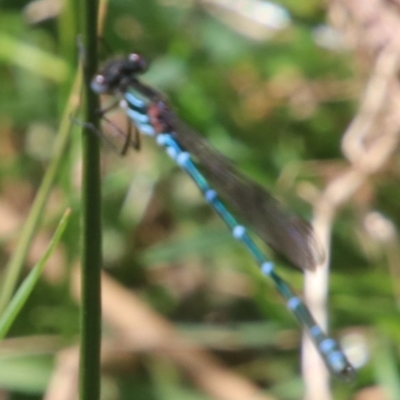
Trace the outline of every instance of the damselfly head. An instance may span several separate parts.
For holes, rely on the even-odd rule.
[[[132,53],[126,57],[120,58],[115,58],[108,61],[104,64],[97,75],[92,79],[91,86],[92,90],[97,93],[113,93],[119,91],[124,91],[129,84],[135,79],[137,74],[144,73],[147,69],[147,63],[144,57],[136,53]]]

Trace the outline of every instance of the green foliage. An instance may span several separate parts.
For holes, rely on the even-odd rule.
[[[143,79],[165,93],[179,116],[228,156],[240,169],[270,189],[295,212],[309,218],[313,209],[307,201],[349,165],[341,152],[341,137],[355,114],[365,78],[352,53],[342,49],[331,50],[319,47],[312,36],[317,26],[325,23],[324,3],[314,0],[281,2],[294,17],[290,26],[268,39],[253,40],[195,2],[129,1],[117,0],[109,4],[103,33],[108,45],[116,54],[139,51],[150,60],[150,68]],[[259,385],[266,393],[279,399],[300,399],[303,388],[300,370],[300,331],[271,286],[265,282],[249,258],[203,201],[196,188],[151,141],[143,138],[141,153],[132,152],[122,160],[105,145],[102,154],[103,178],[103,201],[104,265],[108,273],[174,323],[174,327],[219,356],[226,366]],[[33,24],[21,10],[28,2],[3,1],[0,17],[0,220],[1,263],[0,284],[6,279],[10,259],[23,238],[21,231],[43,181],[57,159],[58,165],[51,179],[46,207],[33,228],[26,247],[38,248],[20,261],[25,271],[17,276],[19,283],[44,253],[48,240],[67,205],[73,211],[55,262],[50,263],[9,332],[9,338],[0,343],[0,389],[9,390],[13,400],[25,393],[40,399],[49,382],[53,359],[64,345],[78,342],[77,297],[73,294],[73,268],[81,256],[80,126],[71,124],[70,116],[78,106],[78,90],[70,96],[77,65],[76,39],[79,14],[73,1],[54,17]],[[399,224],[400,192],[398,186],[398,161],[368,180],[336,213],[332,230],[329,310],[330,332],[349,341],[362,366],[353,386],[333,381],[333,399],[351,399],[362,389],[376,384],[398,399],[400,330],[398,322],[399,296],[397,238],[387,242],[371,237],[364,227],[365,217],[373,211],[381,211],[395,230]],[[171,361],[142,350],[131,365],[112,369],[102,383],[103,398],[207,398]],[[279,266],[279,271],[301,292],[302,274]],[[61,342],[36,349],[34,338],[49,335]],[[55,133],[69,134],[70,145],[53,149]],[[112,339],[116,328],[106,319],[104,330]],[[116,122],[126,127],[124,116],[113,112]],[[11,339],[23,350],[15,351]]]

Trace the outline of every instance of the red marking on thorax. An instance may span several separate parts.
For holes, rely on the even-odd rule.
[[[148,105],[147,114],[150,120],[150,124],[152,125],[155,130],[157,134],[170,131],[170,127],[164,119],[164,113],[166,109],[164,102],[160,101],[158,102],[153,102]]]

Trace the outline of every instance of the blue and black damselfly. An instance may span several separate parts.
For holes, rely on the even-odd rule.
[[[354,370],[336,341],[328,337],[318,325],[304,303],[275,271],[274,264],[266,258],[247,232],[246,228],[238,223],[236,219],[220,199],[224,200],[231,210],[239,215],[258,235],[264,241],[295,266],[303,270],[313,270],[324,260],[323,252],[314,236],[311,226],[306,222],[290,214],[264,188],[240,174],[223,156],[214,150],[199,136],[183,123],[169,107],[164,97],[157,91],[139,81],[138,76],[147,70],[146,60],[140,55],[133,53],[126,57],[113,59],[105,63],[100,72],[93,78],[91,86],[97,94],[112,94],[117,97],[116,102],[102,111],[102,115],[110,109],[119,104],[124,108],[127,114],[141,133],[155,138],[157,142],[168,154],[193,180],[203,194],[206,200],[220,216],[230,229],[234,238],[242,242],[256,261],[263,273],[271,278],[274,284],[301,325],[305,328],[332,374],[347,381],[353,377]],[[138,141],[131,138],[131,132],[127,132],[123,152],[126,152],[130,143],[138,149]]]

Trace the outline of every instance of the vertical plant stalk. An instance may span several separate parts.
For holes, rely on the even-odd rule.
[[[80,318],[81,332],[80,357],[80,400],[98,400],[100,395],[100,356],[101,312],[100,272],[102,260],[101,253],[101,227],[100,152],[98,138],[89,129],[83,128],[83,175],[82,252],[81,279],[81,314]],[[97,69],[97,32],[96,17],[98,13],[98,0],[85,0],[80,3],[82,41],[81,58],[84,64],[83,119],[97,129],[99,122],[96,113],[99,108],[98,98],[90,88],[90,82]]]

